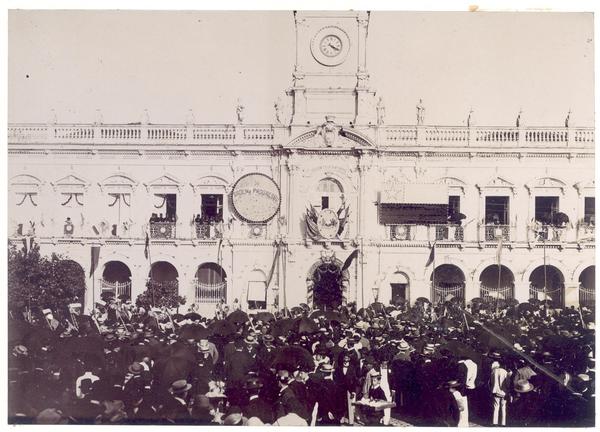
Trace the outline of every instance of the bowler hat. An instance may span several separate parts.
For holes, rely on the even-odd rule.
[[[244,388],[248,390],[254,389],[258,389],[263,387],[263,384],[260,379],[254,377],[247,380],[246,381],[244,385]]]
[[[144,367],[138,362],[133,362],[128,368],[129,372],[135,375],[141,374],[144,370]]]
[[[327,373],[332,373],[334,369],[332,365],[328,364],[322,364],[319,370],[320,372]]]
[[[205,352],[210,351],[210,348],[208,340],[204,340],[204,339],[200,341],[199,346],[200,351]]]
[[[192,386],[191,384],[187,383],[187,381],[185,380],[177,380],[170,385],[169,391],[174,394],[178,394],[186,392],[190,390]]]
[[[521,393],[526,393],[532,391],[535,387],[527,380],[518,380],[515,384],[514,389],[516,392]]]

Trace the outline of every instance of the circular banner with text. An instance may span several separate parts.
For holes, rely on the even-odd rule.
[[[259,173],[251,173],[245,175],[238,179],[233,188],[232,193],[232,203],[237,214],[246,222],[259,223],[264,223],[270,220],[276,215],[279,210],[281,199],[280,191],[276,183],[269,176]]]

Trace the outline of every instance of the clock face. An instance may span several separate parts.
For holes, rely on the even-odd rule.
[[[322,65],[330,67],[342,64],[348,57],[350,46],[350,39],[345,31],[341,27],[335,26],[326,26],[317,31],[311,39],[310,44],[310,50],[315,60]]]
[[[321,41],[319,46],[321,51],[325,56],[330,57],[335,57],[342,53],[343,44],[341,40],[338,36],[334,35],[326,35]]]

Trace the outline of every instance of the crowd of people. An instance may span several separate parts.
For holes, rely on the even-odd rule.
[[[513,426],[594,426],[595,348],[594,310],[570,308],[556,309],[541,301],[494,303],[475,298],[465,306],[457,298],[435,305],[421,297],[412,305],[385,305],[378,303],[357,310],[353,304],[326,311],[313,310],[304,304],[272,314],[266,311],[249,315],[237,307],[217,317],[204,317],[192,311],[184,315],[113,299],[100,303],[89,317],[66,307],[64,312],[45,309],[38,317],[27,313],[22,320],[14,315],[9,324],[9,423],[67,424],[338,425],[350,424],[387,425],[396,417],[415,425],[432,426],[504,425]]]

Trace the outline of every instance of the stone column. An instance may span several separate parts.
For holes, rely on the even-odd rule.
[[[572,306],[579,307],[579,284],[576,282],[571,282],[569,283],[565,283],[565,308]]]
[[[529,298],[529,281],[525,281],[515,280],[515,283],[514,296],[520,303],[525,302],[527,302]],[[520,276],[515,276],[518,277]]]

